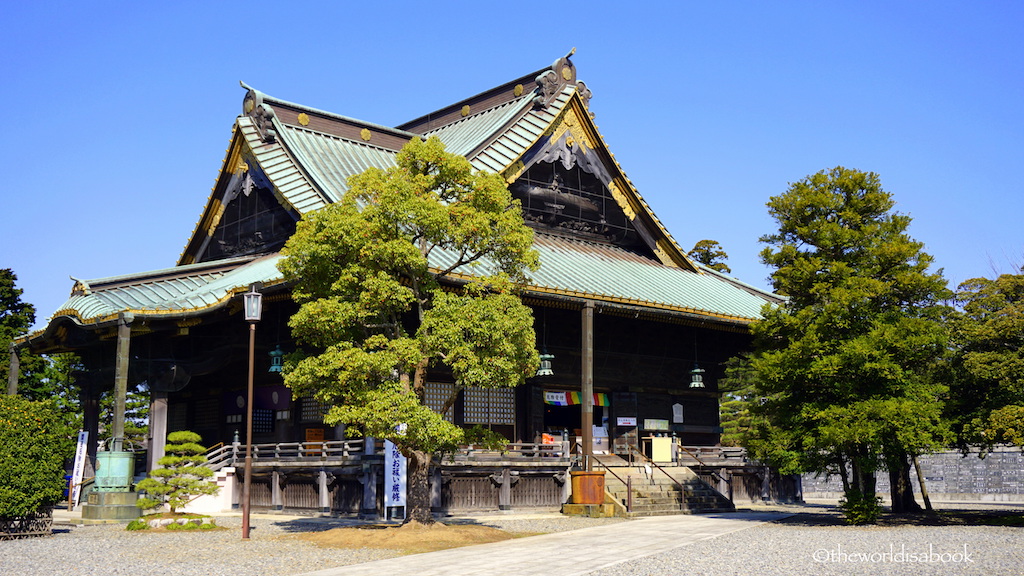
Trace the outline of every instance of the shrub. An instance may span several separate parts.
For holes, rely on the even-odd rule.
[[[0,517],[24,516],[44,509],[60,501],[65,487],[64,467],[65,459],[71,455],[73,444],[70,431],[64,423],[64,418],[51,402],[33,402],[18,396],[0,395],[0,484]]]
[[[187,431],[169,433],[165,449],[166,455],[158,460],[158,464],[163,467],[151,471],[150,476],[137,484],[137,490],[146,492],[146,497],[139,498],[137,504],[141,509],[152,509],[160,507],[166,503],[172,514],[200,495],[217,493],[219,487],[208,479],[213,476],[213,471],[203,465],[206,461],[205,448],[197,443],[201,441],[200,435]]]
[[[869,496],[862,493],[856,489],[850,489],[839,502],[839,507],[843,511],[847,524],[856,525],[872,524],[876,522],[881,512],[881,499],[876,496]]]
[[[147,530],[150,528],[149,523],[142,519],[137,519],[132,521],[126,526],[126,530],[132,531],[143,530]]]

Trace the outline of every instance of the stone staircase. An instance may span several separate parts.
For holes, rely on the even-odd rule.
[[[606,502],[610,499],[614,500],[617,515],[631,517],[728,512],[734,511],[735,507],[730,500],[698,477],[690,468],[683,466],[654,466],[641,464],[632,466],[626,465],[607,465],[594,469],[606,468],[605,482]],[[628,481],[632,488],[632,503],[629,507]]]

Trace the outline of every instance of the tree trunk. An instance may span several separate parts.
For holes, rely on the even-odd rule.
[[[873,466],[866,466],[864,465],[869,459],[867,452],[867,447],[860,446],[855,449],[851,459],[853,488],[860,492],[864,498],[873,499],[876,494],[876,485],[875,470]]]
[[[919,482],[923,499],[925,504],[926,510],[930,513],[934,512],[928,493],[926,486],[925,478],[923,474],[916,454],[912,454],[911,457]]]
[[[429,469],[431,460],[430,454],[422,451],[412,451],[407,456],[407,482],[407,510],[405,522],[415,521],[424,524],[432,524],[434,520],[430,510]]]
[[[888,467],[890,482],[890,493],[892,504],[892,513],[918,513],[922,511],[921,507],[917,503],[914,498],[913,487],[910,476],[910,467],[907,454],[901,451],[889,458]]]
[[[838,468],[840,475],[843,487],[844,494],[848,494],[850,492],[851,488],[848,470],[847,471],[847,466],[846,459],[840,456]]]

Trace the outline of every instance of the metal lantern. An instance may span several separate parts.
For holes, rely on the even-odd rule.
[[[244,319],[249,322],[257,322],[261,320],[262,310],[262,294],[256,291],[254,285],[249,292],[243,294],[244,308]]]
[[[554,358],[554,355],[549,354],[545,352],[539,356],[540,360],[540,366],[536,373],[536,376],[553,376],[553,371],[551,366],[551,362]]]
[[[696,364],[695,365],[694,369],[690,371],[691,379],[689,386],[691,389],[700,388],[705,388],[703,380],[703,375],[705,371]]]
[[[277,345],[275,349],[268,353],[271,359],[271,363],[268,372],[275,373],[280,373],[283,369],[283,357],[285,353],[282,351],[280,345]]]

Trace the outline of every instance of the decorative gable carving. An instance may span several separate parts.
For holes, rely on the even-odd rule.
[[[242,86],[247,88],[248,92],[243,100],[243,114],[252,118],[261,138],[264,142],[271,143],[276,141],[277,137],[277,133],[273,126],[273,121],[275,113],[272,107],[268,104],[264,103],[262,93],[247,86],[243,82]]]

